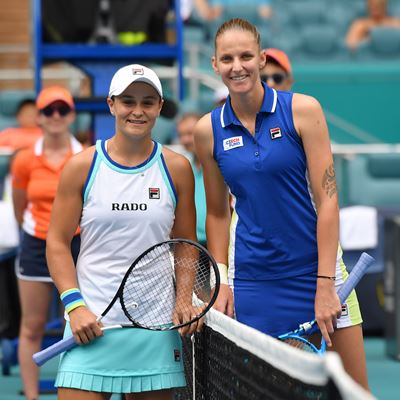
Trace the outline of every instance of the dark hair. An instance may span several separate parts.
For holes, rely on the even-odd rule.
[[[259,47],[261,47],[261,43],[260,34],[255,26],[248,21],[240,18],[234,18],[224,22],[218,29],[215,35],[214,44],[215,50],[217,46],[217,40],[219,36],[226,32],[230,30],[240,30],[250,32],[254,37]]]
[[[18,103],[16,110],[16,114],[18,114],[25,106],[30,105],[36,106],[35,100],[31,98],[27,98],[22,100]]]

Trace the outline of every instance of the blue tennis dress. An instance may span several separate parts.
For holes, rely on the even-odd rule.
[[[229,258],[230,274],[231,278],[270,280],[316,272],[317,268],[316,213],[308,187],[306,158],[301,139],[294,128],[291,108],[292,92],[278,92],[264,85],[265,95],[261,108],[256,118],[255,136],[251,135],[236,117],[228,99],[223,107],[213,110],[212,115],[214,138],[214,157],[234,198],[234,212],[231,227]]]
[[[306,157],[302,142],[294,126],[292,112],[292,93],[277,91],[262,83],[264,88],[264,100],[256,117],[255,132],[254,136],[243,126],[232,109],[229,96],[224,105],[213,110],[211,114],[214,144],[214,157],[233,197],[234,207],[230,229],[229,260],[229,282],[233,287],[235,302],[235,313],[238,320],[264,332],[275,336],[296,328],[299,323],[313,319],[318,255],[316,234],[317,216],[309,186]],[[337,270],[340,274],[341,249],[338,253]]]
[[[77,276],[80,289],[88,308],[98,316],[102,313],[115,294],[125,273],[133,261],[147,248],[159,242],[169,239],[174,220],[174,215],[177,198],[176,192],[162,154],[162,146],[154,141],[154,149],[148,160],[139,166],[132,168],[117,164],[107,154],[107,141],[97,141],[92,165],[84,188],[82,217],[80,222],[81,230],[81,248],[77,264]],[[181,341],[177,331],[155,332],[139,329],[114,329],[105,332],[103,337],[97,339],[87,345],[77,347],[65,353],[61,357],[56,386],[111,393],[130,393],[166,389],[186,385],[183,371]],[[118,301],[102,321],[106,325],[129,323]],[[71,335],[69,324],[67,323],[65,336]]]

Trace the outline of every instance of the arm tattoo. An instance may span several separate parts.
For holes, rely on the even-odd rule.
[[[324,173],[322,181],[322,186],[326,193],[330,198],[337,192],[336,183],[336,177],[335,173],[334,164],[331,164],[326,170]]]

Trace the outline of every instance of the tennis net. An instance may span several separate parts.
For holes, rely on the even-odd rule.
[[[254,329],[246,326],[214,310],[210,310],[206,319],[206,325],[201,333],[197,333],[191,338],[184,338],[184,360],[187,379],[187,387],[175,392],[175,400],[282,400],[286,399],[295,400],[300,399],[369,400],[374,398],[350,378],[345,372],[338,355],[330,352],[322,357],[293,348]]]

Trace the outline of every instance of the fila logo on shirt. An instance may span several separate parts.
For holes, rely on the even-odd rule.
[[[243,146],[243,140],[242,136],[235,136],[237,137],[233,137],[223,140],[223,145],[224,151],[226,151],[239,147]]]
[[[270,129],[271,139],[275,139],[283,137],[282,136],[281,129],[278,127],[274,128],[272,128]]]
[[[346,303],[342,305],[342,309],[341,316],[348,316],[348,308],[347,303]]]
[[[160,199],[160,189],[158,188],[149,188],[149,199]]]

